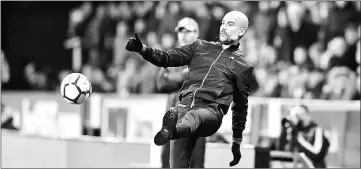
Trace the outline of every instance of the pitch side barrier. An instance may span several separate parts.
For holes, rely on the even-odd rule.
[[[93,168],[159,168],[161,164],[153,160],[152,156],[161,156],[154,149],[152,143],[138,143],[122,141],[115,139],[108,139],[90,136],[77,138],[64,138],[33,135],[3,131],[2,136],[2,159],[1,165],[5,168]],[[207,144],[207,152],[205,156],[205,167],[228,168],[228,163],[233,157],[230,151],[230,145],[222,144],[223,145],[211,144]],[[237,167],[240,168],[254,168],[255,162],[255,154],[254,147],[250,145],[242,145],[242,151],[243,157]]]
[[[72,105],[65,102],[59,93],[39,92],[2,92],[2,99],[4,103],[18,111],[16,121],[21,127],[22,132],[38,135],[58,136],[74,138],[84,136],[84,129],[90,131],[88,134],[98,130],[98,134],[103,138],[115,139],[132,143],[146,143],[152,142],[152,138],[161,125],[161,120],[165,110],[167,95],[131,95],[125,98],[121,98],[115,94],[101,94],[93,93],[89,99],[82,105]],[[268,145],[269,140],[277,138],[280,133],[280,122],[282,117],[286,116],[291,106],[298,104],[305,104],[310,108],[312,117],[319,125],[325,129],[331,143],[330,152],[327,158],[327,162],[329,166],[351,167],[360,167],[360,101],[337,101],[315,100],[304,100],[250,97],[249,101],[248,120],[244,134],[244,144],[256,147],[262,147]],[[230,113],[224,117],[223,124],[219,131],[227,139],[231,140],[231,112],[227,112]],[[160,156],[154,155],[149,161],[156,166],[160,160]],[[159,154],[160,150],[151,146],[152,152]]]

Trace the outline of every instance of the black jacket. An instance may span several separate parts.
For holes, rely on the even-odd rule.
[[[227,49],[223,50],[220,42],[210,42],[198,39],[193,43],[169,50],[163,50],[147,47],[144,51],[140,52],[144,59],[160,67],[176,67],[188,65],[189,71],[183,85],[179,96],[181,103],[193,107],[207,106],[207,104],[217,104],[217,107],[225,114],[226,114],[233,100],[232,113],[232,122],[233,138],[240,139],[242,138],[242,133],[245,127],[248,105],[248,99],[251,79],[253,72],[253,66],[245,58],[239,49],[239,46],[232,46]]]
[[[330,145],[328,138],[324,135],[324,130],[320,127],[314,122],[313,122],[302,130],[291,128],[293,132],[287,133],[287,129],[286,125],[282,124],[282,131],[280,136],[278,140],[278,146],[277,150],[286,151],[294,151],[297,147],[299,152],[303,152],[312,162],[315,168],[326,168],[325,159],[328,153]],[[306,141],[300,141],[297,137],[299,132],[303,133],[309,137],[304,139]],[[291,139],[288,141],[287,137],[290,133]]]

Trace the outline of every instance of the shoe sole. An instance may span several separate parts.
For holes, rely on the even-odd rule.
[[[177,112],[173,111],[167,111],[163,118],[162,127],[162,129],[155,135],[154,139],[154,143],[159,146],[166,144],[169,141],[172,134],[176,126],[177,122],[178,116]]]

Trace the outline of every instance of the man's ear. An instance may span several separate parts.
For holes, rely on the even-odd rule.
[[[245,34],[246,30],[243,28],[240,29],[239,37],[241,37]]]

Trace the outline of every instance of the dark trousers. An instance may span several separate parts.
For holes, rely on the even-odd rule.
[[[204,137],[199,137],[196,142],[196,144],[191,154],[190,164],[190,168],[204,168],[205,151],[206,145],[206,138]],[[162,168],[170,168],[170,145],[171,143],[173,148],[174,146],[173,140],[172,140],[166,144],[162,146],[161,156],[162,160]]]
[[[190,108],[178,107],[178,118],[176,139],[172,140],[170,144],[170,159],[171,168],[189,168],[191,165],[192,153],[194,149],[196,144],[200,137],[205,137],[210,136],[217,132],[220,127],[222,122],[223,115],[222,113],[211,108],[201,107],[194,108]],[[202,154],[204,157],[204,152]]]

